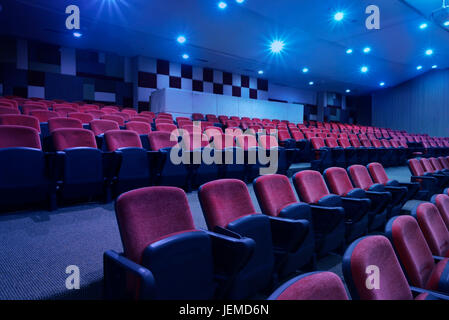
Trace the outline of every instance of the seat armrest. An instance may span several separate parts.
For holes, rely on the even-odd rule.
[[[128,287],[127,286],[130,275],[137,280],[139,290],[137,298],[142,299],[154,299],[156,291],[155,286],[155,280],[153,275],[150,270],[132,261],[112,250],[110,250],[105,252],[103,256],[104,276],[104,291],[106,299],[121,299],[125,297],[129,297],[134,298],[135,293],[127,294]]]
[[[432,291],[427,290],[411,286],[410,288],[413,294],[414,292],[416,296],[417,295],[423,293],[428,293],[429,295],[437,300],[449,300],[449,296],[444,294],[439,293]]]
[[[309,220],[295,220],[273,217],[269,217],[271,230],[272,232],[273,245],[278,249],[285,252],[292,252],[296,251],[307,235],[311,226]]]
[[[312,214],[313,226],[315,231],[322,234],[331,232],[338,224],[344,221],[345,215],[344,209],[341,207],[327,207],[314,205],[310,205],[311,210]]]
[[[364,216],[367,214],[370,208],[371,204],[371,200],[367,198],[353,198],[341,197],[342,203],[345,210],[346,218],[354,221],[358,221]]]
[[[311,221],[311,210],[309,205],[305,203],[296,202],[284,208],[279,212],[278,217],[288,219],[294,219],[292,220],[301,219],[305,219]]]

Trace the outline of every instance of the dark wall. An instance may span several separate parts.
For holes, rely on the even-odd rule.
[[[372,99],[371,95],[366,95],[362,96],[346,96],[346,107],[347,117],[353,119],[356,124],[369,126],[372,125]]]

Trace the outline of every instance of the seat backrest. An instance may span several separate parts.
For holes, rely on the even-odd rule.
[[[351,178],[351,179],[356,187],[364,190],[368,190],[374,183],[366,167],[361,165],[354,165],[350,167],[349,166],[348,171]]]
[[[375,148],[382,148],[383,146],[381,142],[379,140],[375,139],[370,139],[372,144]]]
[[[413,298],[409,285],[389,240],[383,236],[369,236],[358,239],[349,246],[344,255],[342,266],[345,281],[348,286],[352,298],[364,300],[412,300]],[[379,288],[367,286],[367,270],[372,274],[378,270]],[[371,281],[371,285],[375,285],[375,281]],[[373,266],[378,267],[373,270]]]
[[[432,173],[436,171],[429,159],[425,158],[422,158],[418,161],[421,163],[423,170],[424,168],[425,173]]]
[[[303,139],[305,139],[304,135],[301,131],[297,130],[298,131],[294,130],[296,131],[291,131],[292,137],[295,141],[305,140]]]
[[[225,228],[229,223],[245,216],[251,215],[256,213],[247,186],[243,181],[235,179],[223,179],[206,183],[200,187],[198,194],[203,212],[209,229],[212,230],[217,226]]]
[[[124,126],[125,120],[121,117],[116,115],[110,114],[108,114],[100,117],[102,118],[100,119],[105,120],[109,120],[117,122],[118,125],[120,126]]]
[[[288,140],[286,139],[291,139],[291,136],[289,132],[287,131],[289,130],[280,130],[279,129],[278,134],[279,141]]]
[[[381,143],[383,147],[388,148],[392,148],[392,146],[390,142],[388,141],[390,140],[384,140],[386,139],[382,140],[381,139]]]
[[[269,150],[267,149],[275,148],[279,147],[278,142],[276,137],[271,135],[262,135],[260,136],[259,137],[259,146],[264,149]]]
[[[3,106],[0,102],[0,115],[3,114],[20,114],[20,111],[17,109],[10,106]]]
[[[376,163],[371,163],[367,166],[370,174],[375,183],[386,185],[388,183],[389,179],[383,166],[379,163],[375,162]]]
[[[53,111],[37,110],[30,112],[30,115],[37,118],[38,119],[40,123],[47,122],[48,122],[49,119],[59,117],[58,113]]]
[[[4,148],[25,147],[30,148],[41,149],[41,144],[38,131],[33,128],[21,126],[9,125],[0,125],[0,148]]]
[[[295,174],[293,180],[297,193],[301,200],[307,203],[316,203],[322,198],[330,194],[325,182],[321,174],[317,171],[308,170],[304,170]]]
[[[369,147],[373,147],[373,145],[370,140],[366,139],[361,139],[360,141],[362,145],[362,146],[367,148]]]
[[[433,167],[434,168],[439,171],[439,170],[443,170],[444,169],[440,162],[437,158],[432,158],[434,157],[430,158],[429,159],[429,160]]]
[[[138,122],[143,122],[147,124],[151,124],[153,122],[152,119],[144,116],[132,116],[129,120],[129,121]]]
[[[68,113],[68,117],[70,118],[74,118],[79,120],[83,123],[90,123],[94,118],[91,114],[78,112],[73,112],[75,113]]]
[[[106,144],[108,148],[108,151],[115,151],[121,148],[142,148],[142,144],[139,136],[136,132],[127,130],[110,130],[105,133],[105,138]]]
[[[434,204],[430,203],[421,203],[416,210],[416,215],[419,225],[430,248],[433,255],[445,257],[449,252],[449,232],[437,208]]]
[[[191,212],[189,206],[185,192],[181,189],[173,187],[146,187],[148,188],[137,189],[123,194],[117,199],[116,206],[116,214],[124,249],[125,256],[137,263],[141,263],[142,255],[145,249],[148,245],[165,237],[182,232],[195,230]]]
[[[25,115],[3,114],[5,115],[0,115],[0,125],[12,125],[23,126],[33,128],[40,132],[40,127],[39,120],[35,117],[27,115],[26,115]]]
[[[119,125],[116,121],[103,119],[101,120],[92,120],[90,123],[91,130],[93,131],[94,135],[98,136],[99,135],[104,133],[109,130],[118,130],[120,129]]]
[[[132,108],[125,108],[120,112],[130,115],[130,117],[132,116],[136,116],[137,114],[137,110],[136,110]]]
[[[95,137],[92,131],[84,129],[70,128],[63,128],[52,131],[53,143],[57,151],[62,151],[66,149],[81,147],[97,148]]]
[[[328,185],[332,193],[341,196],[345,196],[349,192],[354,189],[351,181],[345,169],[336,167],[332,167],[334,168],[329,168],[324,171],[324,175]]]
[[[222,150],[225,148],[237,147],[236,146],[236,141],[234,136],[226,134],[221,134],[223,135],[215,135],[213,138],[213,147],[218,150]]]
[[[353,138],[355,139],[350,139],[350,142],[352,146],[356,148],[360,148],[362,145],[359,140],[360,139]]]
[[[151,132],[148,136],[149,141],[151,148],[151,150],[156,151],[157,151],[163,148],[169,148],[174,147],[178,144],[178,140],[173,138],[175,137],[174,136],[172,137],[171,133],[162,131],[157,131],[159,132]]]
[[[223,134],[223,130],[221,128],[212,126],[213,127],[207,127],[204,132],[209,138],[211,138],[216,135],[220,135]]]
[[[347,139],[345,139],[341,138],[337,140],[338,143],[340,147],[347,149],[345,148],[350,148],[351,146],[350,141]]]
[[[411,282],[411,284],[420,288],[425,288],[435,265],[433,257],[431,252],[415,218],[403,215],[391,219],[386,226],[386,233],[392,242],[401,262],[405,269],[407,275]]]
[[[192,115],[192,119],[193,121],[204,120],[204,115],[200,113],[193,113]]]
[[[164,123],[156,123],[156,129],[157,131],[161,131],[170,133],[176,131],[177,129],[176,125],[172,124]]]
[[[326,146],[323,138],[318,137],[314,137],[310,139],[311,141],[312,147],[317,150]]]
[[[238,146],[244,149],[244,150],[248,150],[250,148],[257,147],[258,145],[256,138],[252,135],[241,135],[236,137]]]
[[[154,121],[156,125],[157,124],[169,124],[173,125],[174,124],[172,119],[166,118],[158,118]]]
[[[76,128],[80,129],[84,128],[80,120],[72,118],[64,118],[59,117],[55,118],[52,118],[48,120],[49,131],[51,132],[58,129],[65,128]]]
[[[345,300],[349,300],[342,280],[335,274],[331,272],[314,272],[301,275],[292,279],[284,284],[271,295],[267,300]]]
[[[425,174],[425,172],[419,160],[417,159],[412,159],[408,160],[408,165],[410,170],[414,176],[424,176]]]
[[[325,139],[325,142],[327,146],[331,148],[335,148],[339,147],[339,146],[336,139],[331,137],[329,137]]]
[[[126,130],[130,130],[135,132],[140,135],[143,135],[148,134],[152,131],[151,129],[151,125],[147,123],[139,121],[129,121],[131,122],[127,122],[125,126]]]
[[[272,216],[278,216],[281,210],[292,203],[296,203],[297,200],[289,180],[285,175],[273,174],[271,175],[261,176],[254,180],[253,184],[256,195],[262,211],[265,214]]]
[[[446,225],[446,226],[449,231],[449,196],[445,194],[437,194],[439,195],[434,195],[432,198],[432,202],[435,204],[438,209],[441,216]]]

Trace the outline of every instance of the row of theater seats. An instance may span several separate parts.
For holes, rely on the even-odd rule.
[[[182,190],[171,187],[151,187],[131,191],[120,196],[116,204],[116,214],[124,249],[123,255],[109,250],[104,255],[105,298],[172,299],[244,299],[267,294],[277,288],[268,299],[348,299],[343,283],[336,275],[328,272],[315,272],[300,275],[279,286],[282,281],[300,270],[315,269],[315,254],[319,254],[325,241],[328,251],[344,244],[345,224],[350,229],[358,224],[354,219],[357,210],[368,210],[370,198],[324,196],[333,200],[332,207],[327,203],[317,203],[307,197],[315,196],[317,183],[325,188],[324,180],[318,172],[305,171],[296,175],[293,180],[300,199],[312,204],[297,201],[287,176],[269,175],[257,178],[253,184],[263,214],[256,213],[246,185],[238,180],[228,179],[209,182],[201,187],[198,195],[209,230],[199,230],[194,225],[186,195]],[[441,194],[433,197],[434,204],[428,202],[420,203],[413,216],[393,216],[385,227],[386,236],[371,236],[359,238],[359,234],[353,234],[356,240],[348,246],[343,257],[343,271],[346,283],[353,299],[373,300],[406,299],[449,299],[448,259],[449,255],[449,196]],[[367,268],[376,265],[380,284],[373,283],[374,289],[367,286]],[[381,164],[372,164],[370,172],[382,173]],[[345,174],[341,168],[332,168],[328,173],[330,179],[332,173]],[[352,207],[345,206],[344,202],[353,203]],[[335,183],[341,178],[337,174]]]
[[[429,194],[434,194],[449,187],[449,157],[441,157],[437,158],[417,158],[408,160],[408,165],[414,181],[418,181],[422,184],[425,189],[429,190]],[[446,193],[446,190],[443,192]]]

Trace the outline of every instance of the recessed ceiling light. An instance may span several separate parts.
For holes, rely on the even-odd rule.
[[[303,73],[308,73],[309,71],[310,70],[306,67],[305,66],[302,70]]]
[[[82,33],[78,32],[73,32],[73,36],[77,38],[78,38],[82,37]]]
[[[381,82],[378,84],[382,87],[385,86],[385,82]]]
[[[311,81],[309,83],[310,86],[314,85],[314,83],[315,82]]]
[[[425,54],[429,56],[432,55],[434,54],[432,53],[434,53],[432,49],[427,49],[425,52]]]
[[[244,2],[246,0],[236,0],[236,2],[240,4]]]
[[[423,23],[418,27],[421,29],[425,29],[429,26],[428,25],[427,23]]]
[[[177,42],[181,44],[183,44],[187,41],[186,40],[185,36],[181,35],[177,37]]]
[[[186,60],[190,58],[191,57],[187,54],[183,54],[182,57],[182,58]]]
[[[423,67],[424,66],[420,65],[416,67],[417,70],[421,70]]]
[[[337,21],[341,21],[343,20],[345,15],[344,12],[340,11],[338,13],[337,11],[334,15],[334,20]]]
[[[369,47],[365,47],[363,50],[364,53],[367,53],[371,52],[371,48]]]
[[[362,73],[367,73],[369,70],[370,69],[366,66],[362,66],[360,70]]]
[[[353,53],[353,49],[347,49],[346,52],[348,54],[352,54]]]
[[[350,93],[352,91],[350,89],[346,89],[346,93]]]
[[[263,70],[259,70],[258,73],[260,75],[264,74],[264,71]]]
[[[445,26],[449,26],[449,19],[448,21],[446,21],[442,24]]]
[[[227,5],[227,3],[223,1],[222,1],[218,3],[218,7],[223,10],[224,9],[226,9]]]
[[[282,52],[285,46],[285,45],[284,41],[280,40],[275,40],[271,42],[270,47],[271,51],[274,53],[278,53]]]
[[[433,69],[435,69],[439,67],[437,65],[433,65],[432,68]]]

